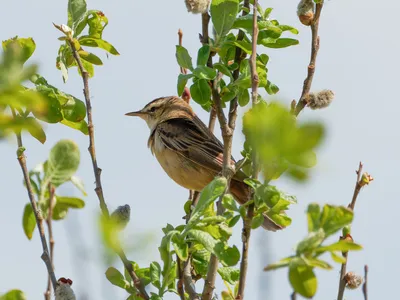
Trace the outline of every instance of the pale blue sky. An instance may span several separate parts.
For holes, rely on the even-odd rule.
[[[400,206],[397,192],[400,145],[398,132],[399,124],[398,77],[400,45],[397,38],[399,2],[391,0],[381,4],[376,1],[348,0],[327,0],[322,14],[320,28],[321,44],[313,90],[329,88],[337,95],[330,108],[320,111],[303,111],[300,120],[322,120],[327,124],[326,143],[318,150],[319,162],[307,184],[301,185],[285,180],[274,182],[277,186],[298,196],[299,203],[289,211],[294,223],[283,232],[269,233],[259,230],[253,232],[246,299],[288,299],[291,291],[285,269],[266,274],[261,271],[266,264],[291,254],[296,243],[306,235],[306,217],[304,212],[309,202],[340,204],[347,205],[351,198],[355,181],[355,171],[361,159],[375,179],[372,185],[363,190],[356,205],[353,236],[366,249],[349,255],[348,269],[362,274],[364,263],[370,266],[369,283],[370,298],[392,299],[396,290],[400,244],[394,228]],[[132,214],[126,235],[135,249],[127,255],[144,266],[160,258],[157,250],[161,236],[161,227],[168,223],[177,225],[182,222],[183,205],[189,193],[170,180],[147,148],[148,128],[142,120],[125,117],[124,113],[138,109],[154,98],[176,94],[176,80],[179,69],[174,58],[178,27],[184,31],[184,44],[194,57],[199,44],[198,34],[201,30],[200,16],[188,14],[183,1],[120,1],[90,0],[87,8],[103,10],[110,22],[104,33],[104,38],[114,44],[122,56],[107,58],[100,52],[105,65],[97,68],[95,78],[90,81],[99,165],[103,170],[102,174],[105,196],[110,209],[126,203],[131,204]],[[120,289],[109,284],[104,275],[107,266],[101,264],[101,253],[96,230],[96,214],[99,210],[90,158],[87,151],[88,139],[80,133],[59,125],[46,125],[47,143],[42,145],[32,138],[24,135],[28,167],[32,168],[46,159],[49,150],[60,138],[71,138],[80,145],[82,161],[78,174],[84,180],[88,193],[85,210],[71,212],[65,221],[55,223],[55,257],[56,275],[72,278],[78,299],[126,299]],[[28,199],[22,184],[22,174],[15,156],[16,142],[1,142],[0,153],[1,160],[0,185],[3,207],[0,211],[1,228],[0,273],[0,294],[11,288],[19,288],[25,291],[30,299],[42,299],[47,280],[45,267],[40,258],[42,248],[36,231],[31,242],[25,238],[21,225],[22,210]],[[63,84],[60,73],[55,66],[60,34],[51,23],[65,23],[67,1],[30,1],[16,0],[4,2],[0,24],[2,41],[16,35],[35,38],[37,49],[31,60],[39,64],[41,74],[52,84],[82,99],[82,83],[75,70],[71,70],[68,84]],[[283,50],[266,49],[271,58],[268,66],[270,79],[280,87],[285,104],[299,97],[309,58],[310,31],[296,20],[297,1],[260,1],[263,7],[275,7],[272,16],[281,22],[299,28],[300,45]],[[332,271],[317,271],[319,286],[315,299],[336,299],[339,276],[339,265]],[[239,157],[243,139],[239,123],[234,141],[234,156]],[[83,245],[88,264],[83,264],[72,244]],[[346,299],[363,300],[361,290],[346,292]],[[70,186],[60,188],[60,194],[79,195]],[[240,227],[231,241],[240,247]],[[206,122],[206,113],[194,105],[200,117]],[[141,236],[151,234],[146,247]],[[122,270],[121,264],[117,261],[115,266]],[[171,295],[164,299],[177,299]]]

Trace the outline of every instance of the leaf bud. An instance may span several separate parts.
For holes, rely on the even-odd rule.
[[[314,4],[313,0],[301,0],[298,5],[297,10],[297,14],[301,23],[304,25],[309,26],[312,24],[314,17]]]
[[[368,185],[371,181],[375,180],[374,179],[371,175],[366,172],[365,171],[362,175],[360,182],[360,185],[363,186]]]
[[[314,92],[309,94],[307,103],[308,107],[309,107],[314,110],[316,109],[320,109],[328,107],[333,100],[334,99],[334,95],[333,91],[325,89],[325,90],[320,91],[318,92]]]
[[[356,289],[362,284],[363,280],[363,278],[359,275],[358,275],[353,272],[348,272],[344,277],[345,283],[346,281],[346,288],[351,289]]]
[[[188,12],[190,12],[194,14],[205,13],[207,12],[210,1],[211,0],[185,0],[185,2]]]
[[[71,287],[73,281],[68,278],[66,278],[62,277],[57,280],[58,284],[55,290],[55,300],[76,300],[76,298],[74,292]]]

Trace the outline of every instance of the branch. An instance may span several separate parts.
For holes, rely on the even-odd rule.
[[[364,283],[362,287],[364,298],[364,300],[368,300],[368,292],[367,288],[368,280],[368,265],[365,265],[364,268]]]
[[[356,171],[357,177],[357,178],[352,199],[351,203],[347,206],[354,211],[355,206],[357,198],[360,192],[362,187],[369,183],[369,181],[373,180],[366,172],[363,176],[362,173],[363,164],[360,161],[358,170]],[[343,300],[344,292],[346,286],[346,282],[345,278],[348,258],[348,252],[344,252],[342,255],[347,260],[342,264],[341,268],[339,286],[337,300]],[[363,180],[364,176],[368,181]],[[347,237],[341,237],[341,239],[345,238]]]
[[[67,40],[70,47],[74,58],[82,75],[83,83],[84,87],[83,92],[85,100],[88,119],[89,143],[88,151],[89,151],[91,158],[96,182],[96,186],[95,191],[98,197],[100,205],[101,210],[104,216],[108,219],[110,215],[104,198],[102,185],[101,180],[101,169],[98,167],[96,155],[95,146],[94,127],[92,117],[92,110],[89,92],[88,75],[87,71],[84,68],[81,59],[73,42],[73,38],[69,35]],[[123,250],[120,249],[116,251],[133,281],[135,286],[139,291],[140,295],[145,299],[150,299],[140,279],[134,271],[132,265],[126,256]]]
[[[297,299],[297,295],[296,292],[293,292],[291,295],[291,300],[296,300]]]
[[[53,210],[55,205],[55,187],[52,185],[50,183],[48,187],[49,191],[49,203],[48,216],[46,221],[48,229],[49,240],[50,248],[50,259],[54,269],[54,244],[55,244],[53,236],[52,223]],[[46,300],[50,300],[51,298],[51,279],[49,275],[48,280],[47,289],[45,293],[45,298]]]
[[[307,104],[308,99],[308,95],[310,91],[312,83],[315,70],[316,60],[319,48],[320,43],[318,34],[318,30],[321,11],[323,6],[323,1],[316,5],[316,11],[313,22],[311,26],[312,39],[311,42],[311,56],[306,79],[304,80],[303,89],[299,100],[294,109],[294,113],[297,117]]]
[[[238,293],[236,299],[240,300],[244,298],[244,293],[247,275],[248,263],[248,255],[251,232],[251,225],[254,215],[254,204],[250,204],[248,208],[246,217],[243,219],[242,242],[242,254],[240,268],[240,273]],[[258,1],[254,0],[253,7],[253,25],[252,48],[252,54],[250,58],[250,63],[252,86],[252,102],[253,108],[258,102],[258,91],[259,79],[256,68],[257,44],[258,35],[257,10]],[[257,156],[254,150],[253,152],[253,172],[252,176],[255,180],[258,176]]]
[[[26,163],[26,159],[24,153],[25,149],[23,146],[21,134],[20,132],[16,132],[17,142],[18,145],[17,156],[20,166],[22,170],[29,198],[36,221],[42,245],[43,252],[41,257],[45,264],[47,268],[48,274],[51,280],[53,287],[54,293],[57,286],[57,282],[52,263],[50,257],[43,224],[43,217],[40,210],[37,206],[32,187]],[[15,110],[11,107],[12,114],[15,120],[16,116]]]

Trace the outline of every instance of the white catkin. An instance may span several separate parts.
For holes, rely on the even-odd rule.
[[[201,14],[207,12],[209,4],[210,4],[210,0],[185,0],[186,5],[188,12],[192,12],[194,14]]]
[[[311,109],[315,110],[316,109],[320,109],[328,107],[333,100],[334,99],[334,95],[333,91],[325,89],[321,91],[317,92],[310,93],[309,96],[308,101],[308,105]]]
[[[55,296],[55,300],[76,300],[76,298],[74,292],[69,284],[62,283],[58,283],[60,284],[56,287]]]

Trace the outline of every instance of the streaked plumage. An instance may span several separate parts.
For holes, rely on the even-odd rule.
[[[177,183],[185,188],[197,191],[201,191],[207,184],[211,182],[216,175],[221,172],[223,163],[223,145],[196,115],[188,104],[180,98],[172,96],[155,99],[139,111],[125,114],[131,116],[138,116],[145,120],[150,129],[150,136],[148,142],[149,147],[166,173]],[[230,186],[230,192],[240,204],[246,203],[251,198],[251,188],[242,181],[246,178],[244,172],[238,171],[232,178]],[[275,231],[282,228],[265,215],[263,227],[268,230]],[[236,164],[232,156],[232,165]]]

